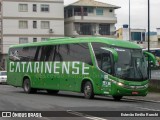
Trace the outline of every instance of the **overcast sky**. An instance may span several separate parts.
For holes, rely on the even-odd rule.
[[[147,19],[148,17],[148,8],[147,3],[148,5],[148,0],[130,0],[131,2],[131,27],[134,28],[140,28],[147,29],[148,23],[147,25],[148,21]],[[118,21],[116,25],[116,28],[118,28],[122,26],[124,24],[128,24],[129,18],[128,13],[129,15],[128,9],[129,11],[129,0],[96,0],[98,1],[107,3],[119,6],[122,8],[116,10],[117,19]],[[150,14],[151,20],[150,26],[152,31],[156,31],[156,28],[160,28],[160,0],[150,0],[150,10],[151,8]],[[64,4],[66,5],[78,1],[76,0],[64,0]]]

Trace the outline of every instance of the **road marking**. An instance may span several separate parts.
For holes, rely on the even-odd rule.
[[[156,109],[145,108],[141,107],[135,107],[138,108],[143,109],[151,111],[160,111],[160,110]]]
[[[107,119],[96,117],[85,117],[85,118],[93,120],[107,120]]]
[[[80,117],[82,117],[93,120],[107,120],[109,119],[99,118],[101,117],[96,117],[82,113],[70,110],[67,110],[68,113],[79,116]]]

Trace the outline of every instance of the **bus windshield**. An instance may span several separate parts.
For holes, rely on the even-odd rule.
[[[115,74],[116,76],[125,80],[132,80],[130,81],[136,80],[134,81],[146,80],[148,76],[147,75],[147,64],[143,55],[142,50],[129,49],[119,48],[115,48],[115,49],[118,53],[119,59],[118,57],[118,62],[115,63]]]
[[[146,80],[148,79],[147,70],[147,63],[144,55],[143,54],[142,49],[134,49],[122,48],[113,46],[109,46],[105,44],[101,44],[93,43],[93,50],[94,48],[95,55],[97,62],[98,67],[103,71],[109,74],[111,74],[119,78],[130,81],[141,81]],[[113,64],[113,60],[112,58],[110,63],[109,61],[108,63],[108,55],[111,58],[109,51],[108,51],[102,48],[111,48],[116,50],[118,54],[118,61]]]

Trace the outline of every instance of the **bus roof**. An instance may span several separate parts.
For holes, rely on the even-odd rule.
[[[29,43],[16,45],[10,46],[13,47],[20,47],[35,46],[51,45],[54,44],[62,44],[77,43],[85,43],[96,42],[103,43],[114,46],[128,48],[141,49],[141,47],[134,43],[128,42],[130,41],[119,40],[111,38],[99,37],[87,37],[73,38],[67,37],[65,38],[60,38],[48,39],[47,41],[43,41],[39,42]]]

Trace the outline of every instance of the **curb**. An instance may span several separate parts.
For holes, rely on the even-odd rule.
[[[130,98],[124,98],[126,97],[122,98],[128,100],[133,100],[140,101],[149,102],[160,103],[160,101],[154,100],[150,100],[142,99]]]

